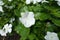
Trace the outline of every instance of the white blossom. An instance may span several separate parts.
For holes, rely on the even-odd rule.
[[[0,35],[2,36],[6,36],[8,34],[6,33],[11,33],[12,31],[12,24],[8,24],[4,25],[3,29],[0,29]]]
[[[0,0],[0,1],[0,11],[3,12],[2,4],[3,6],[4,4],[2,0]]]
[[[42,2],[42,3],[47,2],[45,3],[50,3],[48,1],[44,0]]]
[[[0,29],[0,35],[2,36],[6,36],[6,32],[4,30]]]
[[[7,0],[11,2],[13,0]]]
[[[22,12],[21,14],[21,18],[18,19],[22,22],[22,25],[23,23],[25,27],[30,27],[35,24],[35,22],[34,13],[32,12],[24,12],[26,13]]]
[[[4,4],[2,0],[0,0],[0,6],[4,5]]]
[[[43,0],[37,0],[37,2],[41,2]]]
[[[4,24],[3,31],[4,29],[6,33],[11,33],[12,29],[12,24],[6,24],[5,26]]]
[[[37,4],[35,3],[43,1],[41,0],[26,0],[26,4],[31,4],[29,3],[33,2],[33,4]]]
[[[3,9],[1,5],[0,7],[0,11],[3,12]]]
[[[37,0],[32,0],[34,5],[35,4],[37,3]]]
[[[33,4],[37,4],[35,3],[40,2],[43,0],[32,0]]]
[[[48,3],[48,1],[44,0],[26,0],[26,4],[30,4],[32,2],[34,4],[36,4],[38,2],[43,2],[41,3],[45,2]]]
[[[60,7],[60,2],[58,2],[57,3]]]
[[[60,0],[54,0],[58,2],[57,3],[60,7]]]
[[[47,32],[47,35],[45,36],[45,40],[59,40],[58,35],[56,33],[52,32]]]
[[[26,0],[26,4],[30,4],[31,2],[31,0]]]

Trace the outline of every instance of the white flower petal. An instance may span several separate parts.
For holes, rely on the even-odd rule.
[[[54,0],[58,2],[57,3],[60,7],[60,0]]]
[[[11,33],[12,29],[12,24],[6,24],[5,26],[4,24],[3,31],[4,29],[6,33]]]
[[[11,2],[13,0],[7,0]]]
[[[26,4],[30,4],[31,2],[31,0],[26,0]]]
[[[2,36],[6,36],[6,32],[3,31],[5,30],[0,29],[0,35]]]
[[[4,4],[2,0],[0,0],[0,6],[4,5]]]
[[[45,3],[50,3],[48,1],[44,0],[42,2],[42,3],[47,2]]]
[[[60,7],[60,1],[59,1],[57,3]]]
[[[26,0],[26,4],[30,4],[32,2],[34,4],[36,4],[38,2],[45,3],[43,2],[50,3],[48,1],[44,0]]]
[[[12,24],[7,24],[5,25],[4,25],[3,29],[0,29],[0,35],[2,36],[6,36],[7,33],[11,33],[12,31]]]
[[[22,25],[23,23],[25,27],[30,27],[35,24],[35,20],[33,12],[25,12],[22,16],[21,14],[22,17],[18,19],[22,22]]]
[[[37,2],[37,0],[33,0],[33,4],[36,4]]]
[[[12,31],[11,27],[8,31],[8,33],[11,33]]]
[[[8,26],[8,24],[5,24],[3,28],[4,29],[6,29]]]
[[[12,24],[8,24],[10,25],[7,27],[11,28],[12,26]]]
[[[1,5],[0,7],[0,11],[3,12],[3,9]]]
[[[37,0],[37,2],[41,2],[43,0]]]
[[[33,18],[34,18],[34,13],[33,12],[29,12],[28,15],[28,17]]]
[[[56,33],[52,32],[47,32],[47,34],[44,38],[47,40],[59,40],[58,35]]]

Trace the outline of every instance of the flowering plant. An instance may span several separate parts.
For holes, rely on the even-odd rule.
[[[19,36],[22,36],[17,40],[60,40],[60,30],[59,32],[60,28],[60,0],[0,0],[0,35],[5,37],[8,36],[13,35],[15,31]]]

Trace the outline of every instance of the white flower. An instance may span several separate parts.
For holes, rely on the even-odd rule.
[[[41,3],[46,2],[48,3],[48,1],[44,0],[26,0],[26,4],[30,4],[32,1],[34,5],[35,4],[38,2],[43,2]]]
[[[31,0],[26,0],[26,4],[30,4],[31,2]]]
[[[43,0],[37,0],[37,2],[41,2]]]
[[[2,0],[0,0],[0,1],[0,11],[3,12],[2,4],[3,6],[4,4]]]
[[[34,13],[32,12],[24,12],[26,13],[21,13],[21,18],[18,19],[22,22],[22,25],[23,23],[25,27],[30,27],[35,24],[35,22]]]
[[[37,3],[37,0],[32,0],[34,5],[35,4]]]
[[[0,7],[0,11],[3,12],[3,9],[1,5]]]
[[[0,35],[2,36],[6,36],[6,32],[4,30],[0,29]]]
[[[57,3],[60,7],[60,0],[54,0],[58,2]]]
[[[29,3],[33,2],[33,4],[37,4],[35,3],[43,1],[41,0],[26,0],[26,4],[31,4]]]
[[[42,2],[42,0],[33,0],[33,4],[36,4],[38,2]]]
[[[60,1],[59,1],[57,3],[60,7]]]
[[[6,36],[8,34],[6,33],[11,33],[12,29],[12,24],[8,24],[4,25],[3,29],[0,29],[0,35],[2,36]]]
[[[13,0],[7,0],[11,2]]]
[[[50,3],[48,1],[44,0],[42,0],[42,3],[45,3],[43,2]]]
[[[52,32],[47,32],[47,35],[45,37],[46,40],[59,40],[58,35],[56,33]]]
[[[15,19],[16,18],[11,18],[10,22],[12,23]]]
[[[5,26],[4,24],[3,31],[4,29],[6,33],[11,33],[12,31],[12,24],[6,24]]]
[[[4,1],[0,0],[0,1],[0,6],[5,4],[2,2]]]

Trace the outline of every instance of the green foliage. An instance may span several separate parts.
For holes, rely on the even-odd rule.
[[[52,21],[55,25],[60,26],[60,19],[52,19]]]
[[[19,40],[24,40],[28,37],[30,30],[31,29],[25,28],[20,22],[19,25],[15,26],[15,29],[14,29],[20,36],[21,34],[21,39]]]
[[[6,3],[2,6],[4,11],[2,14],[0,11],[0,28],[2,28],[4,24],[9,23],[11,22],[9,22],[10,20],[10,19],[14,17],[15,19],[16,20],[12,23],[14,27],[13,26],[13,31],[15,31],[21,36],[20,40],[45,40],[44,37],[45,36],[47,31],[52,31],[53,33],[53,31],[57,33],[58,33],[59,38],[60,40],[60,30],[59,32],[60,29],[57,28],[60,28],[60,6],[59,6],[56,4],[58,3],[53,0],[47,0],[50,2],[48,3],[40,3],[32,4],[32,3],[28,5],[25,3],[25,0],[13,0],[12,2],[8,2],[8,0],[3,0],[4,3]],[[36,21],[34,25],[29,28],[24,27],[24,25],[20,22],[19,21],[19,17],[21,16],[21,12],[27,12],[25,11],[30,11],[34,12],[35,17],[35,21]],[[9,6],[13,6],[13,8],[12,9],[8,8],[5,7],[5,5]]]

